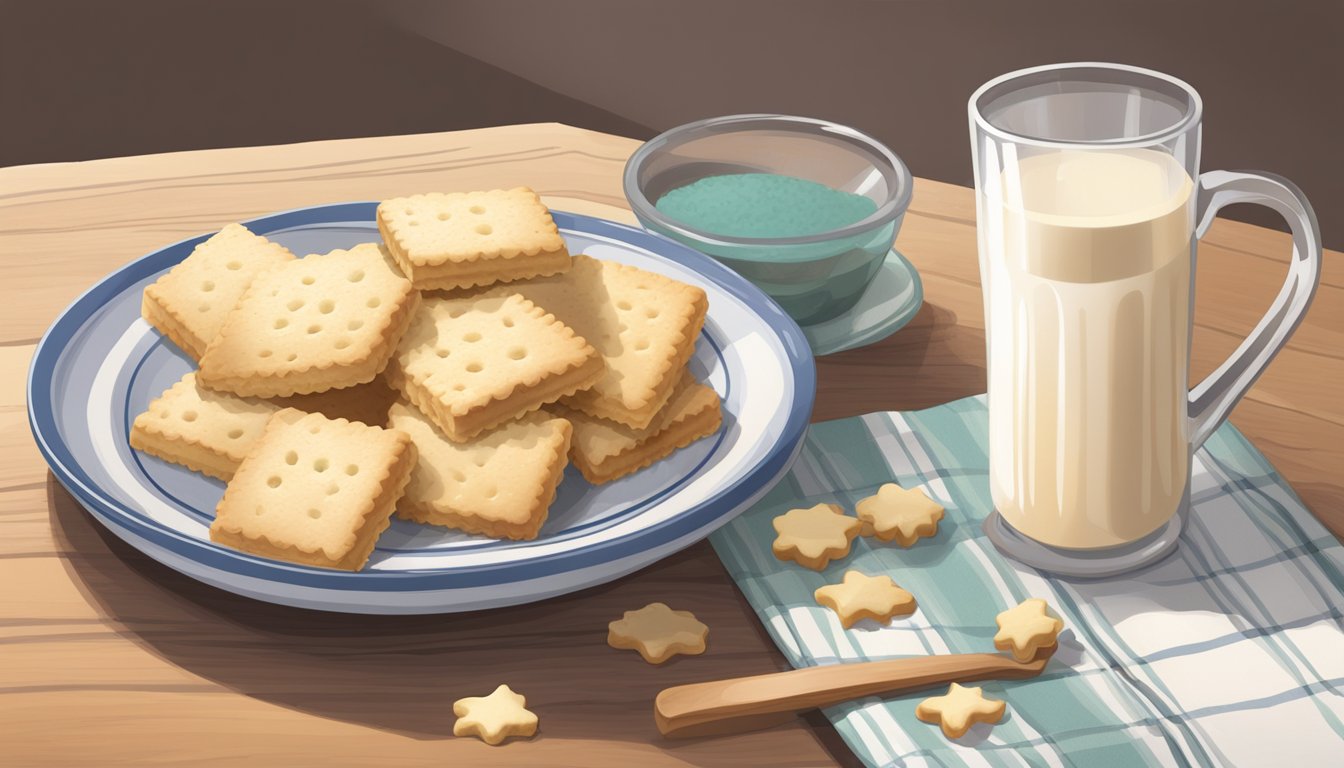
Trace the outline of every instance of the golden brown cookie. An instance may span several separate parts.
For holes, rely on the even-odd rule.
[[[814,596],[818,603],[835,611],[846,630],[862,619],[873,619],[881,623],[887,623],[892,617],[909,615],[917,608],[917,602],[912,594],[896,585],[890,577],[885,575],[869,576],[850,569],[844,575],[842,583],[823,586],[815,591]]]
[[[425,298],[386,372],[389,382],[438,426],[448,439],[460,442],[593,384],[603,373],[603,360],[588,342],[544,310],[517,294],[453,299]]]
[[[531,188],[521,187],[513,189],[457,193],[420,194],[386,200],[377,207],[377,224],[384,241],[403,272],[422,290],[455,289],[554,274],[568,269],[571,261],[566,245],[545,205]]]
[[[420,297],[379,245],[366,244],[291,261],[259,275],[247,289],[201,357],[198,380],[204,386],[245,396],[278,397],[317,392],[369,383],[382,371],[414,313]]]
[[[612,648],[637,650],[646,661],[652,664],[660,664],[678,654],[697,655],[704,652],[709,628],[688,611],[674,611],[661,602],[654,602],[636,611],[626,611],[621,619],[609,623],[608,643]]]
[[[195,360],[199,360],[208,345],[219,332],[227,316],[257,275],[294,259],[293,253],[282,246],[252,232],[240,224],[231,224],[195,247],[190,255],[144,290],[141,315]]]
[[[1038,649],[1055,644],[1058,634],[1064,627],[1062,620],[1050,614],[1047,603],[1043,599],[1030,598],[996,616],[996,622],[999,628],[994,637],[995,648],[1011,651],[1014,658],[1022,663],[1032,661]]]
[[[391,407],[387,426],[406,432],[417,447],[419,459],[398,509],[397,516],[417,522],[448,527],[497,538],[520,540],[535,539],[544,523],[566,466],[571,434],[570,422],[540,410],[459,443],[450,440],[416,407],[401,400]]]
[[[285,408],[272,416],[266,428],[231,479],[219,504],[210,531],[211,540],[249,553],[309,565],[355,571],[363,567],[390,518],[415,465],[416,449],[405,433]]]
[[[939,523],[944,513],[944,508],[927,497],[923,491],[917,488],[907,490],[893,483],[888,483],[881,486],[876,494],[860,500],[856,505],[856,514],[864,524],[865,536],[870,532],[882,541],[895,541],[903,547],[909,547],[919,539],[936,535]]]
[[[240,397],[199,387],[193,372],[186,375],[152,402],[144,413],[139,414],[133,422],[129,438],[132,447],[222,480],[229,480],[264,432],[271,416],[281,408],[266,401]]]
[[[849,554],[851,542],[858,536],[862,523],[856,518],[845,515],[841,507],[834,504],[818,504],[810,508],[790,510],[774,519],[773,524],[777,536],[772,545],[773,554],[780,560],[792,560],[805,567],[820,571],[824,569],[831,560],[842,558]]]
[[[648,427],[640,430],[570,409],[564,409],[564,414],[574,425],[574,438],[571,450],[571,459],[588,481],[595,484],[609,482],[639,470],[706,436],[716,434],[722,423],[720,401],[713,389],[697,382],[689,372],[685,372],[673,395]]]
[[[637,429],[645,429],[668,401],[693,351],[709,305],[704,290],[636,267],[580,255],[573,258],[573,266],[562,274],[505,285],[491,290],[486,296],[517,292],[550,313],[593,345],[605,361],[606,370],[591,388],[564,399],[565,406]]]
[[[497,746],[510,737],[530,737],[536,734],[539,721],[537,715],[526,708],[526,700],[524,696],[513,691],[506,685],[500,685],[489,696],[463,698],[454,702],[453,710],[457,718],[453,730],[454,736],[475,736],[491,746]]]
[[[964,735],[975,722],[997,723],[1001,720],[1006,708],[1005,702],[985,698],[981,687],[964,687],[956,683],[952,683],[947,694],[923,700],[916,708],[916,715],[921,721],[939,725],[947,738],[956,739]]]

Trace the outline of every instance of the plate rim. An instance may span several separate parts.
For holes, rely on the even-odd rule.
[[[764,484],[772,484],[782,477],[806,431],[815,398],[816,371],[811,349],[801,329],[774,301],[745,279],[710,257],[655,233],[598,217],[555,210],[553,216],[559,229],[606,237],[692,269],[756,313],[777,336],[794,379],[793,402],[778,440],[738,482],[720,489],[699,504],[653,528],[644,528],[619,538],[588,543],[537,561],[391,571],[340,571],[292,564],[222,548],[164,526],[111,497],[75,460],[57,422],[52,394],[55,370],[71,340],[108,301],[145,277],[146,266],[172,252],[183,251],[177,263],[214,232],[200,234],[158,247],[107,273],[65,307],[43,333],[31,358],[26,385],[28,420],[36,445],[56,479],[83,506],[99,510],[93,517],[105,525],[109,520],[133,535],[220,573],[262,579],[276,584],[336,591],[435,591],[503,585],[602,565],[692,533],[712,523],[720,525]],[[323,223],[373,221],[378,201],[352,201],[314,205],[266,214],[241,222],[262,235],[286,228]]]

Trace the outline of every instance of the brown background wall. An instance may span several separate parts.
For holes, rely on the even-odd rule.
[[[970,181],[965,99],[978,84],[1000,72],[1040,63],[1088,59],[1121,61],[1168,71],[1195,84],[1206,100],[1204,168],[1261,168],[1293,178],[1314,201],[1329,246],[1344,247],[1344,155],[1338,134],[1344,122],[1340,41],[1344,28],[1344,4],[1335,0],[1170,0],[962,2],[957,0],[816,1],[780,0],[385,2],[291,0],[187,3],[152,0],[113,3],[0,1],[0,166],[175,150],[442,130],[548,119],[641,138],[690,119],[735,112],[788,112],[824,117],[866,130],[892,146],[919,175],[964,184]],[[1233,214],[1274,225],[1264,213],[1245,209]]]

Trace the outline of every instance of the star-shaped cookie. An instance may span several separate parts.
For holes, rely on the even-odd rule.
[[[915,713],[917,718],[926,723],[940,724],[943,732],[950,739],[960,738],[976,722],[997,723],[1001,720],[1006,708],[1005,701],[984,698],[981,687],[964,687],[956,683],[952,683],[947,694],[926,699],[917,705]]]
[[[792,560],[803,566],[819,571],[824,569],[831,560],[842,558],[849,554],[852,540],[859,534],[862,524],[858,519],[844,514],[842,508],[834,504],[819,504],[805,509],[793,509],[773,519],[773,525],[778,535],[772,545],[773,554],[780,560]]]
[[[916,609],[917,604],[913,595],[895,584],[888,575],[869,576],[850,569],[844,575],[842,583],[823,586],[815,591],[814,596],[819,604],[830,608],[837,613],[844,628],[848,629],[860,620],[869,618],[885,624],[894,616],[908,615]]]
[[[457,718],[453,730],[454,736],[476,736],[489,745],[496,746],[511,737],[531,737],[537,732],[538,716],[525,708],[526,702],[525,697],[513,691],[506,685],[500,685],[489,696],[463,698],[454,702],[453,710]]]
[[[857,516],[864,523],[864,534],[869,536],[869,531],[883,541],[895,541],[903,547],[909,547],[922,537],[936,536],[939,522],[944,515],[944,508],[932,500],[921,490],[917,488],[907,490],[894,483],[886,483],[879,487],[877,494],[860,500],[856,505]]]
[[[1018,606],[1000,613],[995,618],[999,628],[994,637],[994,646],[1000,650],[1010,650],[1017,661],[1028,662],[1032,660],[1039,649],[1054,644],[1058,634],[1063,628],[1063,621],[1050,614],[1047,603],[1041,598],[1031,598],[1021,602]]]
[[[608,643],[612,648],[637,650],[646,661],[652,664],[661,664],[677,654],[698,655],[705,651],[708,627],[688,611],[674,611],[661,602],[654,602],[636,611],[625,611],[622,619],[610,622],[609,627]]]

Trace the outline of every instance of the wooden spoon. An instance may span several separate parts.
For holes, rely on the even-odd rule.
[[[1038,676],[1057,647],[1057,643],[1039,649],[1031,662],[1018,662],[1010,656],[985,653],[942,655],[813,667],[782,672],[678,686],[661,691],[655,701],[655,723],[664,736],[675,738],[729,734],[768,727],[787,721],[800,712],[873,695],[894,695],[960,682],[993,679],[1023,679]]]

